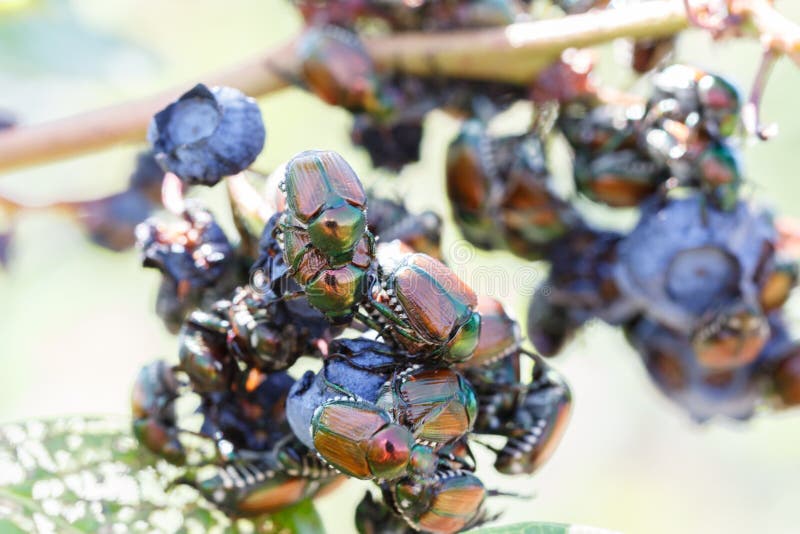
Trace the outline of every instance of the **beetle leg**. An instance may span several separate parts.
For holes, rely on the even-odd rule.
[[[327,369],[323,367],[322,378],[326,386],[339,393],[353,400],[358,401],[362,401],[359,397],[348,390],[342,386],[331,381],[327,377]]]
[[[487,489],[486,492],[487,497],[508,497],[527,500],[534,498],[536,494],[525,494],[514,492],[510,492],[494,489]]]
[[[368,315],[360,311],[355,314],[355,318],[366,326],[376,331],[381,332],[385,327],[377,321]]]

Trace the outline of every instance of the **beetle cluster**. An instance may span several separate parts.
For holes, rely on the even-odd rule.
[[[156,362],[142,369],[133,392],[134,430],[141,443],[170,462],[188,466],[182,479],[232,516],[260,515],[332,489],[347,476],[375,483],[381,498],[369,492],[356,511],[360,531],[458,532],[488,519],[484,501],[491,493],[478,478],[471,448],[482,434],[502,437],[504,446],[494,449],[496,472],[530,475],[549,457],[566,425],[572,399],[564,379],[539,357],[523,349],[519,326],[497,299],[480,297],[445,264],[440,251],[441,218],[433,212],[410,214],[403,204],[368,193],[350,165],[335,151],[307,151],[296,156],[264,180],[262,193],[245,172],[263,148],[266,134],[256,104],[235,89],[197,86],[155,116],[149,132],[155,158],[165,173],[161,199],[172,220],[150,219],[136,229],[145,264],[162,272],[156,312],[179,338],[178,364]],[[800,352],[787,331],[781,310],[798,278],[797,266],[785,255],[771,214],[742,198],[743,172],[733,135],[740,122],[742,103],[737,88],[722,76],[685,65],[660,66],[673,44],[671,39],[633,42],[632,69],[651,73],[652,91],[646,100],[608,91],[595,82],[591,54],[568,50],[529,86],[378,72],[359,38],[367,32],[438,31],[498,25],[528,17],[529,1],[402,2],[361,0],[343,2],[297,1],[308,27],[297,44],[301,65],[293,79],[326,101],[354,113],[353,141],[367,148],[374,166],[397,170],[418,159],[425,114],[438,108],[464,120],[447,150],[445,177],[453,218],[467,241],[486,250],[505,249],[526,260],[547,260],[552,268],[544,289],[531,302],[526,330],[540,354],[554,356],[577,329],[594,318],[622,327],[657,385],[699,421],[720,415],[745,420],[766,400],[779,407],[800,404]],[[230,240],[207,208],[183,197],[187,186],[211,186],[225,179],[239,240]],[[611,207],[639,209],[639,223],[627,233],[601,229],[587,220],[577,196]],[[525,132],[498,133],[493,118],[521,100],[533,110]],[[571,152],[573,195],[566,195],[550,168],[551,146],[560,142]],[[605,2],[557,2],[568,13],[604,6]],[[178,405],[194,397],[200,422],[193,426]],[[297,375],[300,357],[319,359],[318,371]]]
[[[482,433],[505,438],[503,447],[495,450],[495,470],[508,474],[530,474],[550,456],[565,427],[570,409],[570,390],[561,376],[537,356],[522,350],[520,328],[497,300],[479,297],[439,258],[440,220],[434,213],[410,214],[403,204],[367,194],[355,172],[337,152],[310,151],[299,154],[264,181],[265,193],[259,192],[244,172],[263,143],[265,132],[249,98],[233,90],[197,87],[155,116],[150,136],[156,158],[165,171],[162,193],[169,217],[148,219],[135,232],[145,265],[162,273],[156,311],[170,330],[178,333],[178,364],[157,361],[144,367],[136,379],[132,401],[135,434],[143,446],[187,471],[177,482],[192,486],[233,517],[263,515],[334,488],[346,476],[375,482],[383,499],[368,496],[359,508],[358,527],[368,532],[387,520],[397,528],[446,533],[460,531],[488,519],[484,501],[491,493],[477,476],[471,438]],[[209,211],[185,196],[186,185],[214,184],[225,178],[239,240],[230,241]],[[321,359],[321,369],[297,377],[293,367],[301,356]],[[245,137],[250,127],[261,144],[224,144],[221,140]],[[199,425],[180,406],[194,398]],[[529,379],[521,372],[521,360],[531,359],[533,371]],[[378,216],[367,219],[368,207]]]
[[[299,48],[303,64],[300,83],[327,101],[353,111],[357,142],[367,147],[375,166],[398,168],[417,159],[424,114],[435,107],[464,119],[447,152],[446,183],[453,216],[464,237],[479,249],[506,249],[525,259],[546,260],[554,267],[542,293],[531,302],[527,332],[539,351],[553,356],[579,326],[595,317],[623,328],[657,385],[700,421],[719,415],[747,419],[765,399],[776,406],[793,405],[798,382],[796,348],[789,340],[780,310],[797,278],[796,264],[781,254],[771,215],[742,199],[743,171],[738,146],[732,138],[742,120],[743,101],[736,86],[723,76],[684,64],[662,65],[674,46],[673,37],[631,42],[629,65],[636,73],[650,73],[651,92],[646,100],[599,87],[593,75],[593,55],[584,51],[567,51],[528,87],[451,79],[427,79],[378,73],[357,38],[373,31],[439,31],[504,24],[529,17],[527,2],[358,2],[346,2],[347,9],[330,9],[326,2],[298,2],[308,26]],[[612,208],[639,208],[641,222],[629,233],[600,230],[587,222],[577,202],[559,190],[548,164],[549,146],[564,141],[572,155],[573,190],[577,195]],[[519,99],[532,103],[532,119],[525,133],[495,134],[492,118]],[[569,14],[603,6],[604,2],[555,2]],[[414,136],[408,134],[407,111],[413,112]],[[358,133],[366,123],[377,127]]]

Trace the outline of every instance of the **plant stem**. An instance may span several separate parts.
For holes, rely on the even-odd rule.
[[[549,20],[517,23],[505,27],[438,33],[406,33],[368,39],[365,44],[377,67],[382,70],[398,70],[421,76],[442,76],[500,81],[527,85],[565,49],[592,46],[623,37],[658,37],[677,33],[689,27],[682,0],[658,0],[611,10],[607,10]],[[153,114],[189,88],[181,86],[149,97],[38,125],[14,127],[0,132],[0,173],[105,148],[117,143],[143,141],[148,123]],[[295,52],[294,41],[290,42],[233,68],[208,75],[200,80],[209,85],[227,85],[236,87],[253,96],[262,96],[286,87],[298,71],[300,62]],[[731,0],[740,3],[739,10],[766,44],[778,52],[788,54],[800,65],[800,29],[775,11],[767,0]]]
[[[768,48],[779,54],[785,54],[800,68],[800,26],[791,21],[775,10],[770,1],[766,0],[738,0],[738,5],[734,4],[734,9],[750,21],[754,28],[754,32]]]

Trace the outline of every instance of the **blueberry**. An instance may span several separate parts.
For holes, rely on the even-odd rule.
[[[158,269],[163,275],[156,306],[157,312],[171,331],[176,332],[183,318],[191,309],[199,305],[208,297],[214,299],[230,290],[236,266],[233,247],[209,211],[189,201],[184,219],[165,224],[152,217],[135,227],[137,246],[142,253],[144,266]]]
[[[622,294],[650,319],[687,334],[693,330],[702,316],[730,302],[739,302],[758,308],[758,271],[763,260],[761,251],[773,249],[776,236],[770,213],[740,200],[730,211],[714,209],[702,195],[696,194],[686,198],[668,200],[666,204],[653,203],[645,207],[640,223],[618,246],[618,262],[614,269],[614,278]]]
[[[148,139],[153,146],[156,160],[165,172],[173,172],[189,185],[214,185],[225,176],[235,174],[249,167],[262,150],[266,135],[260,111],[255,101],[236,89],[225,87],[208,88],[204,85],[199,84],[154,116],[148,132]]]
[[[321,371],[315,375],[309,371],[292,387],[287,400],[287,415],[293,431],[300,441],[310,448],[314,448],[310,427],[315,410],[325,402],[339,396],[348,395],[372,402],[377,400],[381,387],[387,382],[404,358],[404,353],[398,353],[383,343],[365,339],[340,339],[331,343],[329,354]]]
[[[626,332],[629,340],[640,355],[649,374],[659,388],[667,397],[687,411],[692,418],[700,423],[716,417],[744,420],[752,416],[761,399],[760,380],[760,370],[769,358],[768,351],[763,351],[758,360],[741,368],[723,371],[710,370],[699,364],[691,344],[685,336],[647,319],[641,319],[628,328]]]

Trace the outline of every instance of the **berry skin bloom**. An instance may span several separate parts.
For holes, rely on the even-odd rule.
[[[264,145],[266,134],[260,111],[255,101],[236,89],[227,87],[215,87],[210,89],[203,84],[199,84],[154,116],[148,131],[148,140],[153,146],[156,159],[165,172],[173,172],[188,184],[213,186],[225,176],[235,174],[249,167],[261,151]]]

